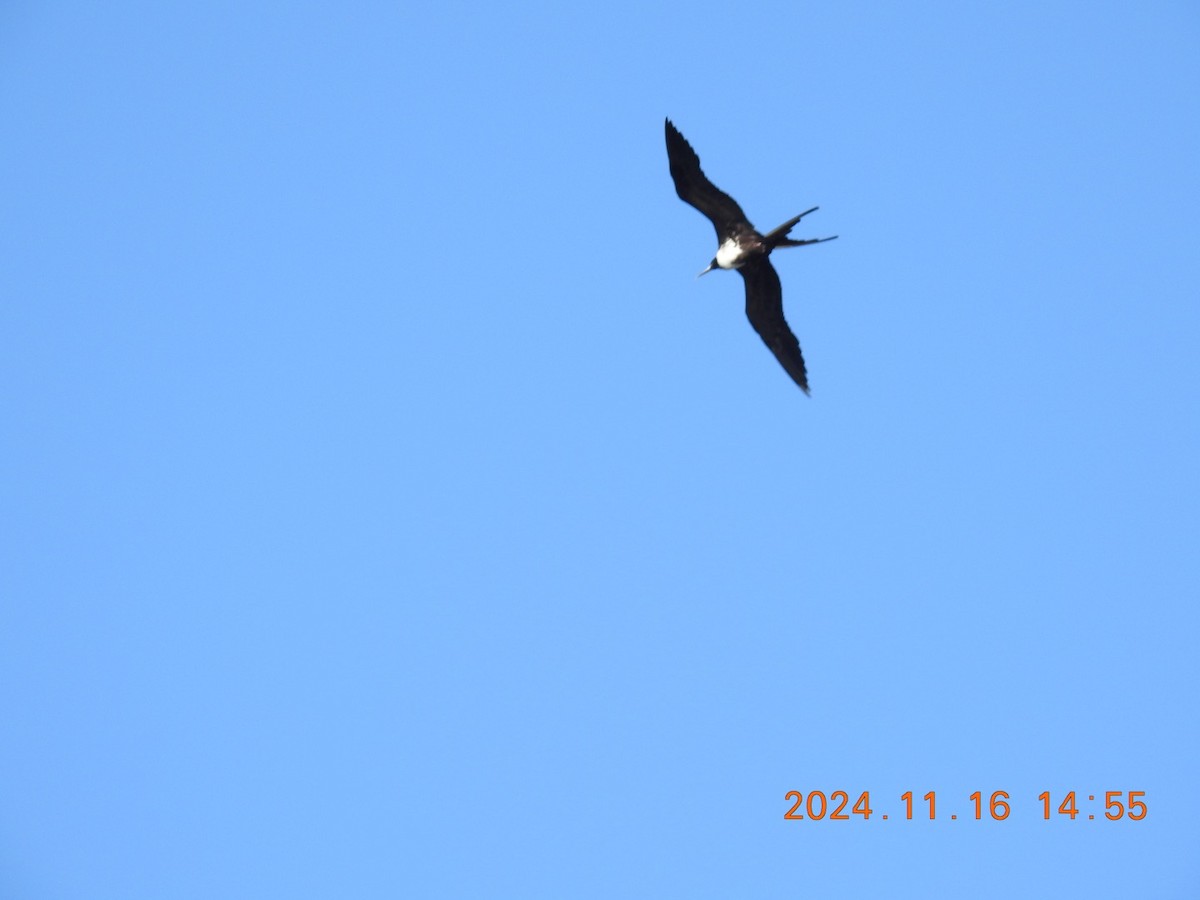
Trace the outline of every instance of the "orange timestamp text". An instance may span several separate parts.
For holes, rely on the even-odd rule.
[[[873,807],[869,791],[862,791],[852,804],[849,792],[837,790],[827,795],[822,791],[801,792],[793,790],[785,793],[785,802],[790,804],[784,815],[784,820],[849,821],[854,815],[866,822],[874,816],[885,821],[891,818],[913,820],[915,807],[918,818],[937,819],[939,810],[936,790],[928,791],[914,802],[914,792],[906,791],[898,798],[902,806],[893,809],[894,816]],[[1102,811],[1102,818],[1111,821],[1126,819],[1137,821],[1145,819],[1148,812],[1144,791],[1102,791],[1102,808],[1096,793],[1085,794],[1072,790],[1058,797],[1045,790],[1036,796],[1044,821],[1062,816],[1074,821],[1077,817],[1094,821]],[[1006,820],[1012,811],[1012,801],[1009,792],[998,790],[985,795],[981,790],[968,794],[964,818]],[[953,821],[960,818],[956,811],[947,816]]]

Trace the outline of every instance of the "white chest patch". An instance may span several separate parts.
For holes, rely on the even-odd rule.
[[[717,266],[724,269],[732,269],[737,267],[742,261],[743,252],[742,248],[735,238],[730,238],[723,242],[719,247],[715,257]]]

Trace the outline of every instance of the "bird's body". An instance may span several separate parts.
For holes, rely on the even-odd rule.
[[[724,269],[738,269],[757,251],[761,252],[761,241],[752,239],[747,241],[745,245],[736,236],[728,238],[720,245],[714,258],[717,266]]]
[[[739,270],[746,285],[746,312],[752,326],[800,388],[807,394],[809,390],[806,369],[798,341],[785,320],[782,308],[782,291],[778,275],[769,260],[770,252],[779,247],[800,246],[830,240],[834,238],[796,240],[788,237],[790,230],[807,214],[815,211],[815,207],[797,216],[765,235],[755,230],[737,203],[709,181],[701,170],[699,157],[669,119],[665,123],[666,142],[671,174],[679,197],[709,218],[717,232],[718,246],[716,254],[701,276],[714,268]]]

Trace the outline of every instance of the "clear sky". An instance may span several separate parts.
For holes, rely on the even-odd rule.
[[[5,3],[0,13],[0,898],[519,897],[1195,897],[1200,894],[1200,656],[1200,10],[1195,3],[428,3]],[[663,147],[668,115],[763,231],[816,204],[795,234],[840,240],[777,254],[786,311],[808,359],[812,399],[794,386],[746,323],[738,275],[695,276],[716,250],[711,225],[674,195]],[[788,791],[870,794],[871,818],[784,821]],[[1145,819],[1104,819],[1106,792],[1144,791]],[[987,801],[1007,791],[1010,816],[993,822]],[[1056,812],[1075,790],[1079,816]]]

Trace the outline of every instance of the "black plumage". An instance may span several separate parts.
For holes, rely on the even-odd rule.
[[[710,219],[716,231],[719,251],[701,275],[716,267],[737,269],[744,279],[746,291],[746,314],[752,326],[798,386],[808,395],[809,389],[806,369],[798,341],[783,315],[781,282],[769,259],[769,254],[778,247],[793,247],[833,240],[836,236],[818,239],[795,240],[788,237],[790,230],[806,215],[818,209],[814,206],[765,235],[756,231],[737,202],[714,185],[702,172],[699,157],[683,136],[668,119],[665,124],[666,144],[671,174],[679,197]]]

